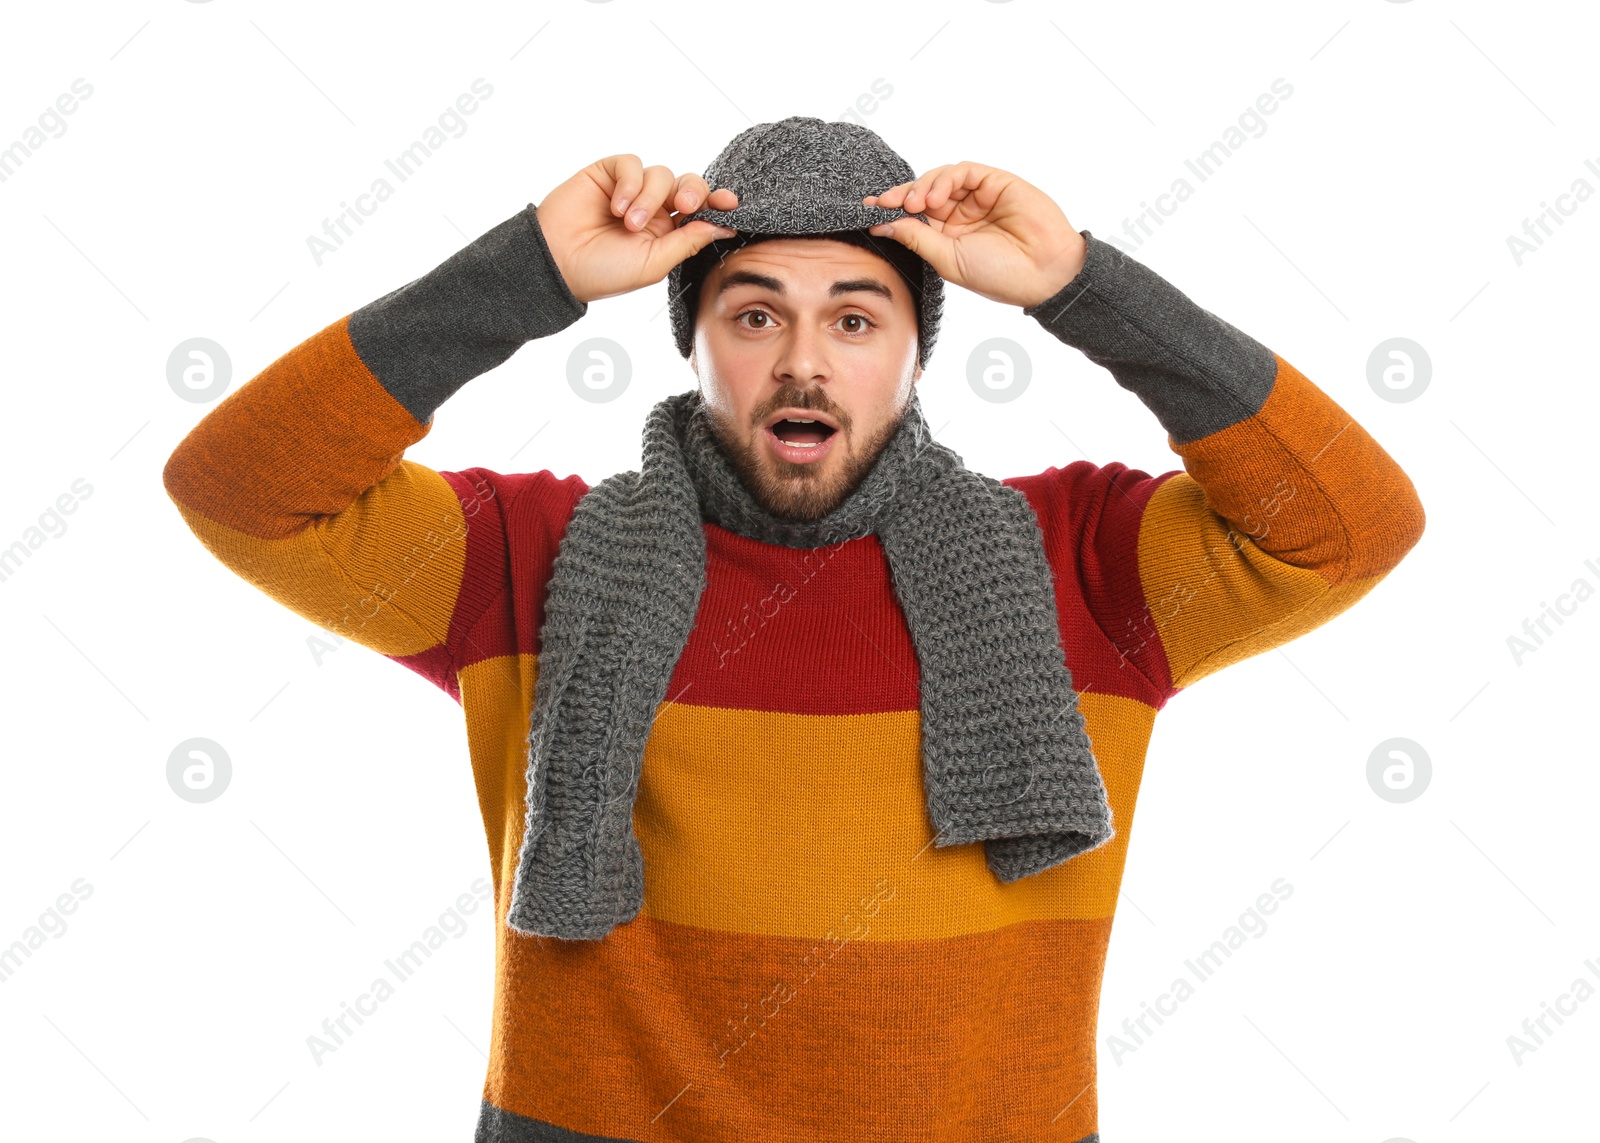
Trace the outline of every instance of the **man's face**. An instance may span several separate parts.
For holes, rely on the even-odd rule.
[[[855,489],[898,427],[921,369],[917,364],[917,312],[906,280],[890,262],[863,248],[832,239],[784,238],[765,240],[736,250],[708,273],[701,286],[690,365],[696,371],[714,435],[752,497],[772,515],[791,520],[815,520],[833,510]],[[811,418],[816,424],[799,424],[790,418]]]

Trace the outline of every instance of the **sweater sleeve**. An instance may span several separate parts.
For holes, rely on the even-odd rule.
[[[1150,682],[1159,701],[1228,665],[1286,643],[1339,615],[1372,589],[1419,540],[1424,528],[1424,510],[1408,475],[1344,409],[1281,356],[1196,304],[1148,267],[1084,230],[1088,245],[1084,268],[1057,295],[1023,311],[1107,370],[1155,414],[1184,468],[1152,476],[1116,463],[1102,467],[1083,461],[1015,481],[1040,511],[1053,568],[1074,580],[1090,616],[1123,662],[1134,665]]]
[[[523,493],[556,528],[586,487],[576,475],[560,481],[549,472],[507,477],[482,469],[441,473],[402,456],[430,431],[435,410],[466,382],[506,361],[524,342],[556,333],[581,317],[588,307],[570,292],[548,248],[532,203],[425,274],[328,325],[284,354],[218,404],[180,442],[164,466],[163,484],[190,531],[228,568],[306,620],[404,663],[460,700],[456,676],[471,628],[503,589],[512,503]]]

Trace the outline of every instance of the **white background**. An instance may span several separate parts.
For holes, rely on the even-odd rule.
[[[93,893],[0,989],[0,1136],[56,1140],[468,1139],[476,1116],[490,1030],[493,916],[485,910],[319,1067],[306,1041],[489,867],[458,706],[419,676],[351,643],[317,661],[307,642],[322,633],[225,570],[185,528],[159,480],[167,455],[209,407],[179,399],[166,380],[167,355],[191,336],[221,343],[241,384],[318,329],[426,271],[593,160],[616,151],[699,172],[737,131],[793,113],[837,119],[879,80],[893,89],[864,119],[918,170],[969,159],[1013,170],[1054,196],[1075,226],[1108,238],[1182,176],[1195,190],[1134,256],[1297,366],[1373,434],[1414,480],[1428,515],[1425,537],[1354,610],[1283,648],[1225,670],[1172,700],[1155,729],[1102,994],[1099,1097],[1103,1139],[1484,1140],[1593,1138],[1600,998],[1588,999],[1519,1064],[1506,1040],[1582,977],[1600,988],[1594,709],[1600,600],[1587,601],[1519,666],[1506,640],[1600,560],[1593,494],[1597,197],[1586,200],[1519,266],[1506,240],[1579,179],[1600,190],[1594,11],[1588,4],[1382,3],[763,5],[169,3],[8,6],[0,84],[0,147],[18,139],[80,77],[94,92],[0,187],[6,374],[0,548],[21,540],[78,477],[94,490],[0,587],[7,709],[0,822],[0,947],[17,939],[80,877]],[[409,456],[430,466],[605,475],[637,465],[644,412],[695,381],[670,341],[664,284],[611,300],[462,389]],[[1180,465],[1150,411],[1025,315],[950,286],[947,316],[921,390],[930,425],[974,468],[1001,478],[1085,458],[1162,472]],[[1113,1060],[1109,1040],[1279,877],[1294,888],[1269,924],[1132,1054]],[[494,92],[436,154],[319,267],[306,242],[481,77]],[[196,735],[222,743],[235,769],[225,797],[194,806],[167,787],[168,753]],[[967,354],[991,336],[1019,341],[1035,366],[1024,398],[991,404],[967,385]],[[635,371],[620,400],[592,404],[567,386],[567,354],[594,335],[622,343]],[[1434,770],[1422,797],[1393,805],[1367,785],[1367,756],[1392,736],[1421,744]],[[1391,336],[1425,347],[1433,380],[1415,401],[1383,400],[1367,382],[1368,354]],[[1186,169],[1281,77],[1293,95],[1203,184]]]

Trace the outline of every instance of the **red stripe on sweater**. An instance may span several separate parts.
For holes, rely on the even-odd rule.
[[[1160,709],[1171,695],[1171,677],[1166,654],[1150,616],[1139,568],[1139,537],[1143,514],[1155,490],[1181,470],[1172,470],[1153,476],[1116,461],[1100,467],[1085,459],[1035,475],[1008,478],[1002,482],[1025,493],[1044,530],[1046,552],[1056,578],[1057,604],[1066,645],[1083,647],[1084,662],[1069,661],[1079,691],[1091,685],[1100,692],[1138,699]]]

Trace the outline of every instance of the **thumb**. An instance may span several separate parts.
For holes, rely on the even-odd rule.
[[[891,237],[931,264],[941,277],[950,279],[955,270],[954,242],[924,222],[909,216],[903,216],[892,221],[875,225],[869,229],[869,233],[878,236]]]
[[[649,251],[647,271],[656,280],[664,278],[673,267],[695,254],[716,239],[733,237],[737,232],[731,228],[725,227],[700,219],[677,227],[654,241]]]

